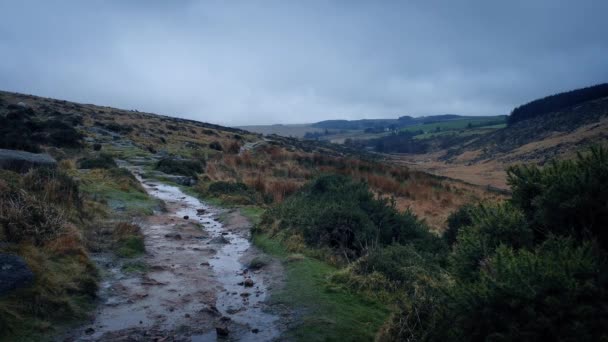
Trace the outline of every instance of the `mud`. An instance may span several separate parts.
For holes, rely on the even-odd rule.
[[[64,339],[75,341],[213,341],[217,340],[260,341],[271,341],[277,339],[281,331],[281,320],[267,304],[269,290],[281,286],[282,272],[281,265],[275,262],[259,270],[249,270],[246,266],[249,260],[260,254],[249,242],[250,224],[238,211],[228,211],[207,205],[195,198],[184,193],[177,187],[150,180],[142,180],[137,166],[129,166],[150,194],[166,203],[166,212],[159,212],[137,223],[142,227],[147,254],[135,262],[143,263],[147,270],[142,274],[130,274],[123,272],[121,267],[113,264],[110,257],[97,254],[96,259],[106,270],[100,293],[101,302],[91,322]]]

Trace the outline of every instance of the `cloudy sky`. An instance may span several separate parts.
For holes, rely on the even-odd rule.
[[[506,114],[516,105],[556,92],[608,81],[608,0],[428,1],[314,1],[254,1],[124,0],[58,1],[0,0],[0,89],[83,102],[159,113],[228,125],[310,122],[338,118],[354,119],[454,113],[471,115]]]

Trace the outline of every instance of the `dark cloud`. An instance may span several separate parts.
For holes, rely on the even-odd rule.
[[[544,95],[608,80],[608,26],[605,22],[608,5],[606,1],[393,1],[36,1],[0,2],[0,56],[0,89],[168,114],[224,124],[283,123],[308,122],[331,118],[393,117],[397,115],[419,115],[457,113],[477,115],[507,113],[516,105]]]

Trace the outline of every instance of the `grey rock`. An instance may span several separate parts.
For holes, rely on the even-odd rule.
[[[231,242],[224,237],[225,236],[219,236],[210,240],[209,243],[214,244],[228,244]]]
[[[20,256],[9,254],[0,254],[0,295],[4,295],[14,290],[30,286],[34,279],[34,275],[24,260]]]
[[[40,154],[14,150],[0,149],[0,169],[5,169],[17,172],[26,172],[31,168],[43,167],[54,168],[57,166],[57,161],[48,154]]]

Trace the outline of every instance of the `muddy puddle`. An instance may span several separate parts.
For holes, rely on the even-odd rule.
[[[85,341],[144,340],[171,341],[223,341],[227,340],[250,341],[271,341],[279,336],[279,317],[270,313],[265,303],[274,278],[281,278],[276,269],[249,270],[244,263],[256,253],[248,240],[249,227],[242,215],[237,222],[221,222],[219,218],[229,216],[226,211],[210,206],[182,192],[180,188],[155,181],[141,179],[138,167],[128,167],[138,178],[149,194],[165,202],[168,212],[158,213],[139,222],[145,237],[146,256],[132,262],[144,264],[147,271],[142,274],[131,274],[108,262],[100,292],[103,302],[99,307],[91,324],[85,326],[73,340]],[[103,256],[97,256],[99,263],[107,262]],[[233,212],[232,216],[241,215]]]

